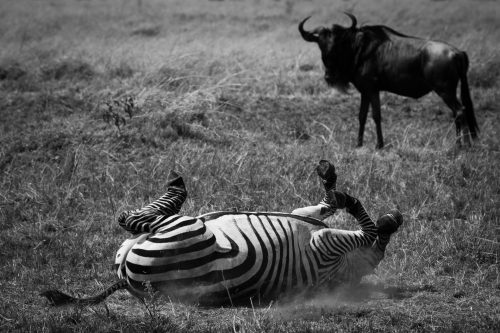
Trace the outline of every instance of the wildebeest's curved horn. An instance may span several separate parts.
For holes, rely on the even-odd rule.
[[[352,23],[351,27],[349,28],[353,29],[356,28],[357,23],[357,19],[356,18],[353,14],[346,12],[343,13],[348,16],[351,19]]]
[[[308,16],[310,17],[306,17],[303,21],[300,22],[298,27],[299,29],[299,31],[304,40],[308,41],[309,42],[316,42],[318,41],[318,37],[314,32],[316,31],[311,32],[304,30],[303,25],[304,27],[304,23],[312,16]]]

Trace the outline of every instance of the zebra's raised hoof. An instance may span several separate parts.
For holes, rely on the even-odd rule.
[[[391,234],[397,231],[399,227],[403,222],[403,217],[401,213],[396,209],[394,209],[389,212],[383,215],[378,219],[376,224],[378,228],[378,234]]]
[[[324,160],[320,160],[316,169],[318,175],[322,181],[324,185],[326,191],[333,190],[336,188],[337,174],[336,174],[334,165],[329,162],[330,161]]]
[[[176,187],[185,190],[185,184],[180,174],[173,170],[171,170],[168,176],[167,185],[169,187]]]

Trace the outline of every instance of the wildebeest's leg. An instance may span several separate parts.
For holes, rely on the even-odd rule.
[[[375,92],[377,93],[373,93],[370,97],[370,102],[372,106],[372,115],[376,126],[377,140],[377,144],[376,148],[379,149],[383,148],[384,145],[381,124],[381,119],[380,98],[380,92]]]
[[[464,108],[464,120],[467,124],[468,129],[473,139],[477,138],[477,134],[479,130],[476,119],[474,113],[474,107],[471,99],[469,86],[468,81],[467,74],[469,63],[467,53],[463,52],[456,58],[459,64],[460,91],[461,91],[460,95],[462,104]]]
[[[361,103],[358,117],[359,119],[359,124],[358,141],[357,146],[360,147],[364,144],[363,143],[364,130],[369,109],[369,102],[370,102],[368,94],[362,92],[361,97]]]
[[[452,111],[456,129],[456,140],[457,146],[461,144],[460,139],[463,129],[464,133],[464,140],[466,144],[470,145],[470,133],[465,125],[465,117],[463,112],[464,108],[458,99],[454,90],[452,91],[435,91],[443,100],[446,104]]]

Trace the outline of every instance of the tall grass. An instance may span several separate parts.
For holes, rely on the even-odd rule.
[[[7,1],[0,2],[0,171],[1,279],[0,326],[2,330],[43,331],[171,330],[176,331],[366,331],[495,330],[500,324],[499,274],[498,270],[500,198],[498,84],[499,5],[493,1],[335,1],[225,1],[221,2],[149,1]],[[384,261],[361,297],[350,290],[310,299],[250,308],[202,309],[161,299],[143,305],[124,292],[110,298],[105,307],[50,309],[37,294],[40,290],[53,287],[91,295],[115,280],[110,268],[117,247],[127,235],[114,223],[121,210],[139,207],[162,195],[169,169],[175,168],[184,175],[190,195],[181,212],[190,215],[225,209],[285,211],[316,202],[322,195],[313,167],[321,157],[334,161],[339,172],[339,187],[360,198],[374,218],[395,206],[404,213],[405,226],[394,236]],[[382,115],[387,148],[376,152],[373,124],[367,127],[365,148],[355,149],[359,95],[353,91],[347,96],[336,95],[322,81],[322,67],[318,47],[300,40],[296,25],[300,18],[313,14],[310,24],[348,23],[341,10],[352,10],[363,24],[387,24],[405,33],[446,40],[466,50],[471,58],[470,79],[481,135],[472,148],[457,149],[454,144],[454,128],[449,109],[433,95],[415,101],[385,94]],[[327,222],[339,228],[355,228],[352,220],[342,213]],[[123,101],[132,97],[135,109],[129,114]],[[394,296],[383,285],[399,290]]]

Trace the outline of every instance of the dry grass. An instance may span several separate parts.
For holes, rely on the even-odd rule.
[[[500,197],[499,106],[500,100],[498,74],[500,31],[496,1],[332,1],[203,1],[49,1],[9,0],[0,2],[0,196],[0,252],[2,300],[0,304],[0,330],[37,331],[265,331],[288,332],[315,331],[497,331],[500,325],[499,236]],[[247,308],[208,309],[173,303],[166,298],[142,304],[125,293],[116,293],[103,307],[51,309],[38,295],[40,290],[55,287],[76,293],[93,294],[116,279],[110,267],[115,251],[126,235],[114,221],[121,210],[141,206],[162,194],[169,169],[176,168],[185,174],[190,196],[182,212],[193,215],[227,208],[286,211],[315,202],[322,195],[312,167],[322,157],[336,162],[340,174],[339,187],[359,196],[374,217],[396,205],[405,214],[405,226],[394,238],[384,261],[362,290],[343,290],[316,297]],[[354,91],[348,96],[336,96],[322,81],[322,69],[318,48],[301,40],[296,25],[300,18],[313,14],[310,25],[349,22],[339,10],[353,10],[363,24],[386,23],[406,33],[446,40],[466,50],[471,58],[471,84],[481,135],[474,147],[460,150],[454,149],[454,130],[449,110],[433,95],[415,101],[386,94],[382,113],[387,148],[376,152],[373,124],[369,123],[363,149],[355,149],[359,96]],[[329,223],[352,229],[353,225],[342,213]],[[129,96],[135,101],[132,112],[124,104]]]

